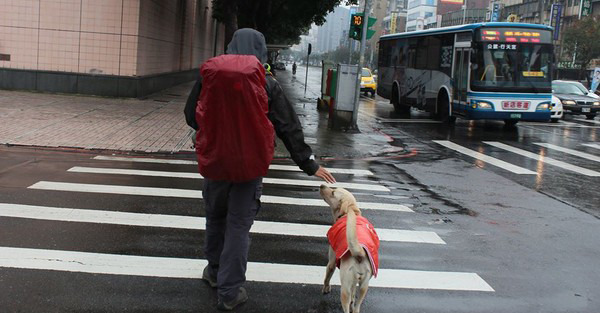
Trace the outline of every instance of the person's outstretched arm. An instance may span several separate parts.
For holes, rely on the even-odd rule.
[[[335,183],[336,181],[332,174],[323,167],[318,165],[314,159],[311,148],[305,142],[301,124],[295,111],[292,105],[285,95],[279,83],[272,76],[267,76],[267,89],[269,97],[269,111],[268,116],[274,127],[277,135],[283,142],[286,148],[289,152],[294,162],[307,174],[316,176],[329,183]]]

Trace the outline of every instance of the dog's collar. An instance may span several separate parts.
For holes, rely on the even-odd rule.
[[[346,213],[344,213],[336,217],[336,220],[338,220],[346,215]]]

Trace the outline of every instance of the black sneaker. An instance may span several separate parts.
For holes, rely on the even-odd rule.
[[[237,306],[246,302],[248,299],[247,293],[244,287],[240,287],[239,290],[238,294],[236,298],[228,302],[223,301],[220,299],[218,300],[217,309],[219,310],[226,311],[230,311],[234,309]]]
[[[210,275],[209,266],[208,264],[204,269],[203,272],[202,276],[202,280],[206,281],[212,288],[216,288],[217,286],[217,280]]]

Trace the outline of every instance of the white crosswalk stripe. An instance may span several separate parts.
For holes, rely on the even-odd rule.
[[[449,141],[439,140],[432,141],[448,148],[482,161],[517,174],[525,174],[534,175],[538,173],[519,167],[501,160],[495,158],[476,151],[471,150]]]
[[[586,144],[582,144],[582,145],[596,149],[600,149],[600,144],[592,143],[584,143]]]
[[[160,177],[182,178],[197,179],[204,179],[199,173],[183,172],[157,171],[108,168],[82,167],[77,166],[69,169],[69,172],[87,173],[106,174],[129,175]],[[270,178],[265,176],[262,183],[269,184],[289,185],[300,186],[318,187],[325,182],[314,180],[290,179]],[[348,189],[379,191],[389,192],[391,190],[384,186],[373,184],[343,183],[339,182],[331,186],[336,187],[340,187]]]
[[[0,246],[0,267],[89,273],[111,275],[199,279],[207,260],[133,255],[124,255]],[[81,223],[190,230],[205,230],[207,220],[203,217],[193,216],[112,211],[107,208],[86,209],[6,203],[0,203],[0,217],[6,217],[54,222]],[[371,280],[370,287],[435,290],[475,291],[494,292],[493,288],[476,273],[388,269],[382,268],[376,280]],[[29,189],[53,191],[146,196],[153,197],[202,198],[202,191],[198,190],[68,182],[39,181],[28,187]],[[249,262],[246,276],[249,281],[280,283],[322,285],[325,266]],[[331,225],[256,220],[251,229],[251,233],[284,236],[289,236],[326,239],[326,234]],[[442,247],[447,246],[446,242],[434,231],[376,228],[382,243],[425,244]],[[94,175],[104,174],[159,177],[178,179],[202,179],[201,175],[194,172],[179,172],[74,166],[67,172]],[[288,206],[309,207],[329,207],[321,198],[302,198],[268,195],[261,195],[261,202]],[[368,202],[359,201],[360,209],[405,213],[413,212],[409,204]],[[267,184],[308,187],[319,187],[322,183],[314,179],[287,179],[264,177],[263,182]],[[196,164],[192,161],[143,158],[107,157],[97,157],[96,160],[141,162],[160,164]],[[335,185],[342,188],[382,192],[391,192],[387,187],[375,184],[368,180],[354,182],[340,182]],[[356,169],[334,169],[349,174],[367,176],[372,172]],[[298,171],[295,166],[281,165],[272,165],[270,170]],[[339,285],[339,275],[334,275],[332,284]],[[407,197],[394,194],[395,201]]]
[[[577,166],[564,162],[547,157],[543,155],[537,154],[517,148],[499,142],[489,141],[483,141],[487,144],[507,151],[521,155],[528,158],[532,159],[565,169],[584,175],[594,177],[600,177],[600,172],[598,172]]]
[[[206,218],[200,217],[137,213],[108,211],[102,210],[90,210],[14,204],[6,203],[0,203],[0,216],[59,221],[108,224],[153,227],[200,230],[205,230]],[[296,236],[325,238],[330,225],[305,224],[259,221],[255,221],[251,229],[252,233]],[[428,231],[419,231],[377,228],[377,232],[381,241],[439,244],[446,244],[436,233]]]
[[[62,191],[98,193],[128,195],[151,196],[167,197],[188,198],[193,198],[202,199],[202,191],[198,190],[169,188],[143,187],[115,185],[91,184],[69,183],[60,182],[40,181],[27,188],[34,189],[38,189]],[[260,198],[262,203],[308,206],[328,207],[323,199],[311,199],[264,195]],[[367,202],[359,202],[360,209],[384,210],[406,212],[413,212],[408,206],[400,204],[379,203]]]
[[[544,147],[562,152],[576,156],[590,160],[597,162],[600,162],[600,157],[594,155],[579,151],[562,147],[556,145],[545,143],[539,143],[539,142],[534,144]]]
[[[592,120],[582,119],[578,118],[574,118],[573,120],[589,123],[594,123],[592,124],[600,125],[600,121]]]
[[[97,156],[96,156],[93,159],[97,160],[114,161],[136,162],[143,163],[171,164],[178,165],[197,165],[196,161],[187,160],[165,159],[146,158],[126,157]],[[373,175],[372,171],[357,169],[328,168],[327,168],[329,172],[336,174],[349,174],[363,176],[371,176]],[[298,172],[302,171],[296,166],[288,165],[283,165],[271,164],[269,168],[270,170],[289,171]]]
[[[207,264],[206,260],[162,257],[153,257],[52,250],[6,247],[0,247],[0,267],[92,273],[97,274],[199,279],[203,269]],[[422,271],[387,269],[380,269],[378,277],[370,282],[371,287],[475,291],[493,292],[495,290],[476,273]],[[324,266],[317,266],[249,262],[246,276],[249,281],[276,283],[288,283],[321,285],[323,281]],[[332,284],[339,285],[339,275],[333,275]]]

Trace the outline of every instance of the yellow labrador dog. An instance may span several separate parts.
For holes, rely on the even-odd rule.
[[[354,312],[359,313],[361,304],[366,295],[371,277],[377,275],[379,239],[372,225],[363,217],[354,197],[351,193],[342,188],[331,188],[321,184],[320,194],[332,209],[334,224],[327,234],[330,243],[328,263],[322,292],[327,295],[331,290],[330,281],[336,267],[340,267],[341,295],[341,302],[344,313]],[[359,289],[358,297],[355,301],[357,285]]]

